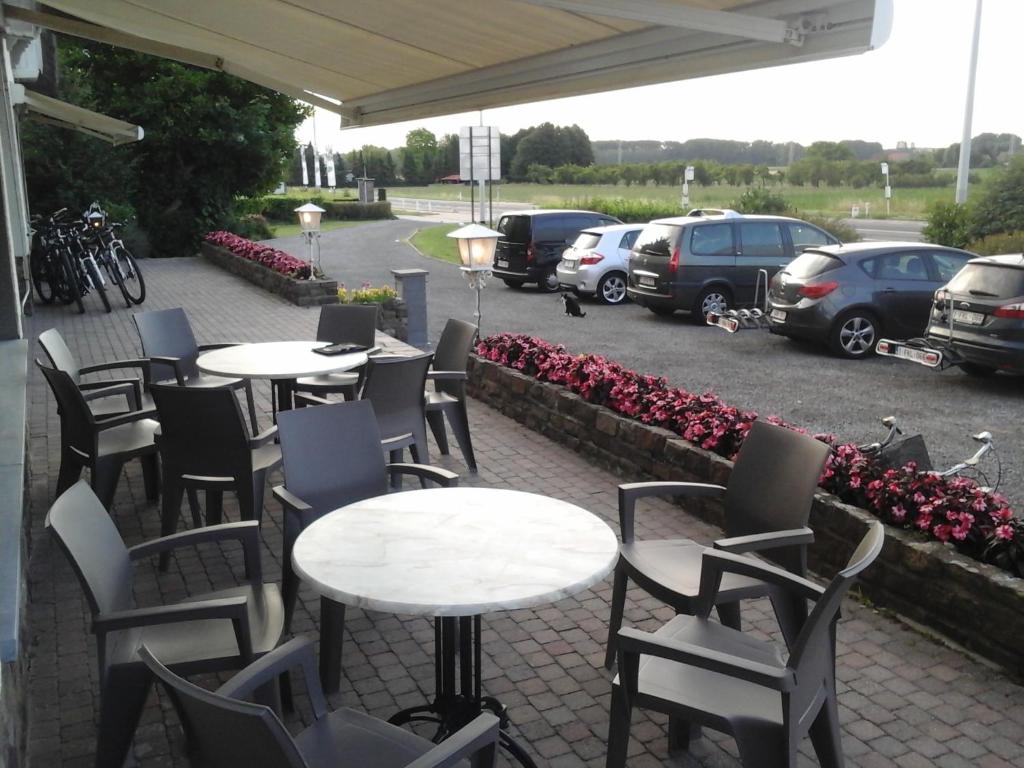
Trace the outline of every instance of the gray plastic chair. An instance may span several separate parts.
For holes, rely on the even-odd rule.
[[[490,713],[480,714],[439,745],[381,720],[345,707],[330,713],[316,675],[313,646],[308,638],[296,638],[255,662],[212,692],[184,680],[168,670],[146,646],[140,650],[141,658],[170,694],[185,733],[190,763],[195,768],[222,768],[229,765],[251,768],[441,768],[467,764],[473,768],[491,768],[495,765],[500,720]],[[245,701],[255,690],[270,683],[294,667],[301,667],[309,694],[314,721],[294,737],[270,707]]]
[[[238,345],[238,342],[220,343],[198,345],[187,316],[181,307],[163,310],[135,313],[133,317],[143,349],[143,354],[150,360],[152,381],[175,381],[180,385],[191,387],[226,387],[234,390],[243,389],[246,395],[250,425],[254,433],[259,431],[251,383],[248,379],[235,379],[205,374],[199,371],[196,361],[201,352]]]
[[[118,414],[133,410],[151,410],[154,404],[146,391],[149,381],[149,361],[145,359],[129,359],[112,361],[81,367],[58,330],[51,328],[41,333],[37,339],[53,367],[68,374],[81,391],[93,414],[99,416]],[[82,376],[92,373],[123,369],[137,369],[142,376],[100,380],[88,382],[82,381]],[[124,397],[124,407],[118,400]]]
[[[278,586],[262,583],[258,524],[252,521],[197,529],[126,548],[111,519],[87,485],[80,481],[57,499],[46,517],[46,527],[56,538],[75,570],[89,603],[97,647],[100,687],[100,716],[95,766],[102,768],[122,768],[153,678],[138,656],[138,649],[143,642],[179,674],[197,674],[241,667],[277,646],[283,627],[283,612]],[[248,582],[240,586],[196,595],[174,604],[137,608],[133,596],[132,562],[178,547],[235,540],[243,546]]]
[[[61,458],[57,484],[58,497],[79,479],[83,468],[89,469],[92,487],[108,510],[112,505],[123,465],[131,459],[139,458],[142,466],[146,498],[151,501],[157,500],[159,485],[159,469],[154,434],[159,426],[155,411],[136,411],[105,417],[98,417],[93,414],[81,390],[68,373],[45,365],[37,359],[36,363],[46,379],[57,402],[60,419]]]
[[[209,524],[219,524],[222,519],[223,491],[232,491],[237,495],[241,519],[262,521],[264,493],[267,473],[281,465],[281,448],[272,442],[277,433],[276,426],[253,438],[249,436],[240,407],[233,393],[227,389],[189,388],[171,384],[153,384],[151,389],[162,427],[156,440],[163,468],[162,535],[166,536],[175,533],[183,493],[189,490],[193,524],[197,528],[201,523],[195,504],[194,491],[205,490],[207,505],[206,517]],[[163,557],[160,568],[165,569],[168,561]]]
[[[859,575],[878,555],[884,543],[884,526],[878,521],[872,523],[844,569],[824,588],[777,567],[747,557],[711,550],[704,550],[700,603],[695,616],[678,616],[652,634],[628,628],[619,632],[619,674],[613,682],[607,768],[625,767],[632,707],[642,707],[669,714],[669,750],[686,750],[693,725],[702,725],[734,736],[744,768],[789,768],[797,765],[797,750],[803,737],[809,734],[822,768],[842,768],[843,760],[835,681],[836,630],[842,599]],[[722,581],[730,576],[770,583],[794,605],[815,601],[813,609],[783,655],[774,643],[761,641],[708,619]]]
[[[627,484],[619,486],[619,511],[622,543],[616,565],[605,667],[611,670],[615,657],[615,642],[622,620],[629,579],[647,592],[670,605],[677,613],[694,614],[699,587],[700,571],[704,547],[689,539],[657,540],[636,540],[634,526],[636,501],[654,495],[674,495],[692,499],[721,498],[725,509],[725,538],[715,542],[715,548],[737,553],[754,552],[800,576],[806,571],[806,546],[813,542],[813,533],[807,526],[814,494],[830,448],[821,441],[786,428],[755,421],[738,455],[726,487],[710,484],[682,482],[654,482]],[[772,594],[773,589],[763,582],[729,575],[720,589],[716,610],[725,625],[740,629],[739,600]],[[787,614],[787,602],[773,602],[783,632],[792,635],[804,616]]]
[[[469,357],[477,331],[473,324],[455,319],[448,319],[436,348],[432,368],[427,375],[427,379],[434,382],[434,390],[426,392],[426,419],[442,454],[447,456],[449,452],[444,422],[446,416],[466,463],[471,471],[476,472],[477,468],[471,440],[466,405],[466,382]]]
[[[424,391],[427,374],[433,355],[427,353],[414,356],[377,356],[370,359],[367,366],[366,380],[361,395],[362,399],[368,400],[372,403],[378,422],[382,439],[390,442],[389,451],[393,462],[402,461],[403,447],[409,447],[414,462],[425,464],[430,462],[426,431]]]
[[[457,486],[458,475],[443,469],[415,464],[385,464],[379,428],[372,404],[365,400],[346,403],[334,403],[286,411],[279,414],[278,427],[283,461],[285,484],[272,489],[283,508],[282,589],[285,607],[286,627],[290,625],[300,581],[293,570],[291,555],[295,540],[303,529],[328,512],[354,502],[386,494],[389,478],[409,474],[448,487]]]
[[[315,340],[333,343],[350,343],[372,348],[375,344],[379,307],[375,304],[339,304],[322,306]],[[354,371],[301,378],[295,382],[294,391],[308,393],[319,396],[337,393],[343,394],[346,400],[356,400],[364,378],[365,365]]]

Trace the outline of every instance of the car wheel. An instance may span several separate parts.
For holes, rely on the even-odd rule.
[[[507,279],[503,279],[503,281],[509,288],[516,289],[521,289],[525,283],[523,281]]]
[[[615,305],[623,303],[626,299],[626,276],[620,272],[611,272],[602,277],[597,287],[596,296],[601,303]]]
[[[993,376],[996,372],[995,368],[974,363],[961,363],[960,368],[967,374],[974,377],[983,378]]]
[[[693,313],[693,321],[704,325],[707,314],[711,312],[722,314],[729,309],[732,302],[732,298],[728,290],[720,286],[711,286],[701,291],[694,304]]]
[[[854,359],[862,359],[870,355],[874,350],[880,335],[880,326],[876,317],[868,311],[854,311],[843,315],[836,321],[832,327],[829,340],[832,351],[839,356]]]
[[[557,275],[553,270],[545,274],[538,283],[538,290],[545,293],[550,293],[557,292],[560,287],[560,282]]]
[[[676,309],[672,307],[656,305],[657,306],[648,306],[647,308],[656,315],[664,317],[672,316]]]

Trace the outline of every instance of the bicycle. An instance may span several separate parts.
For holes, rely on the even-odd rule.
[[[118,287],[128,307],[142,304],[146,296],[145,282],[134,256],[116,233],[117,229],[124,226],[118,222],[105,223],[105,214],[101,212],[104,218],[99,224],[95,218],[89,222],[99,248],[98,257],[112,280]]]

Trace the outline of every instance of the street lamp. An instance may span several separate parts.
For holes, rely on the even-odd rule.
[[[478,337],[480,332],[481,310],[481,291],[491,273],[491,266],[496,247],[497,241],[501,234],[484,226],[474,223],[462,227],[446,235],[456,240],[458,244],[460,259],[462,263],[461,270],[470,287],[476,291],[476,310],[475,315]]]
[[[308,260],[310,264],[310,279],[314,279],[316,274],[320,271],[320,248],[319,244],[321,215],[326,211],[312,203],[308,203],[294,210],[298,215],[302,235],[307,244]],[[313,245],[316,240],[316,258],[314,264],[314,254]]]

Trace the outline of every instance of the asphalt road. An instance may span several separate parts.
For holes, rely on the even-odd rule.
[[[1004,471],[1002,489],[1024,510],[1024,436],[1019,428],[1024,400],[1024,379],[1002,375],[986,380],[973,379],[955,370],[939,372],[881,357],[860,361],[839,360],[821,349],[751,329],[732,335],[713,328],[694,325],[685,314],[663,319],[632,304],[612,308],[585,301],[586,318],[566,317],[558,294],[542,294],[532,289],[511,290],[495,279],[484,289],[482,333],[509,331],[527,333],[564,345],[572,352],[593,352],[617,360],[639,371],[666,376],[671,383],[695,391],[711,391],[734,405],[778,416],[816,431],[834,432],[846,441],[869,442],[885,435],[879,421],[885,415],[896,414],[907,433],[923,433],[936,466],[947,467],[972,454],[976,446],[968,435],[987,429],[993,433]],[[448,316],[473,321],[473,295],[455,266],[419,255],[406,241],[424,222],[400,220],[368,223],[323,234],[322,259],[324,270],[352,288],[367,280],[375,285],[394,283],[389,269],[416,267],[428,269],[429,338],[436,340]],[[303,253],[298,237],[275,241],[278,246],[293,253]]]

